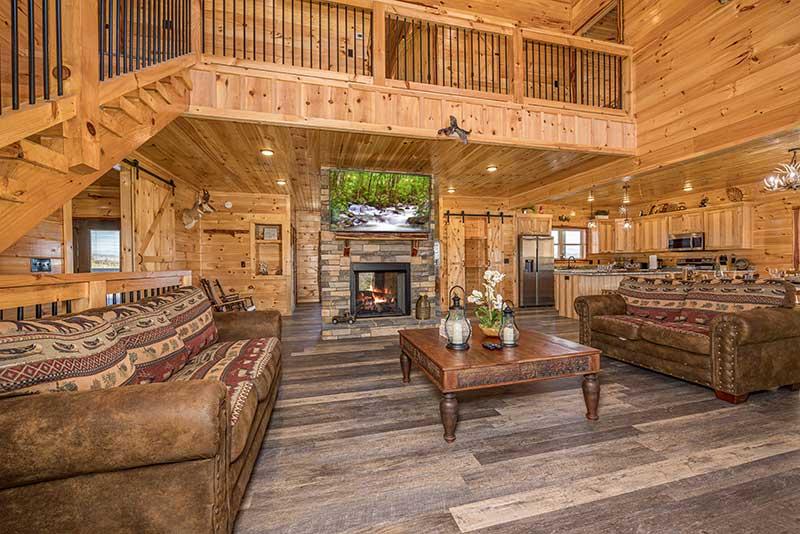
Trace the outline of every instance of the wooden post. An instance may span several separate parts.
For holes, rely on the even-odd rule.
[[[205,38],[202,34],[203,25],[202,20],[205,15],[202,8],[203,6],[201,0],[191,0],[192,4],[191,37],[191,43],[192,49],[198,62],[200,62],[203,52],[202,46]],[[211,28],[212,36],[215,30],[216,29]]]
[[[99,60],[97,47],[85,45],[89,43],[97,43],[99,38],[98,27],[98,0],[64,0],[63,13],[64,70],[68,73],[64,81],[65,95],[78,95],[76,117],[64,123],[64,133],[66,140],[65,153],[69,159],[69,166],[75,172],[86,174],[99,170],[100,166],[100,148],[97,129],[99,128]]]
[[[74,273],[74,254],[73,231],[73,218],[72,201],[70,200],[63,205],[62,210],[62,243],[63,265],[63,273]]]
[[[374,2],[372,15],[373,19],[373,83],[377,86],[384,86],[386,79],[386,40],[385,5],[380,2]]]
[[[121,271],[126,272],[131,272],[135,271],[134,264],[134,224],[133,189],[134,175],[135,171],[129,165],[123,165],[123,169],[120,172],[120,200],[121,218],[120,223],[121,257]]]
[[[89,308],[100,308],[106,306],[107,284],[106,280],[98,280],[96,281],[90,281],[89,285],[88,302]]]
[[[512,91],[513,101],[517,103],[523,103],[525,96],[525,72],[528,67],[525,63],[524,42],[521,28],[515,28],[512,37],[512,48],[511,46],[513,71],[512,74]]]
[[[635,113],[634,90],[633,86],[635,82],[633,68],[632,53],[629,53],[623,60],[622,70],[623,76],[622,80],[623,104],[623,109],[631,118]]]

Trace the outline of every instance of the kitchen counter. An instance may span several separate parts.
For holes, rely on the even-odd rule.
[[[671,270],[653,271],[649,270],[631,271],[620,271],[602,272],[590,269],[575,269],[573,270],[555,270],[555,296],[556,310],[560,316],[577,319],[578,317],[573,305],[574,301],[577,297],[591,295],[600,295],[605,290],[614,290],[618,289],[620,282],[628,277],[633,276],[652,278],[661,278],[680,273],[680,271]]]

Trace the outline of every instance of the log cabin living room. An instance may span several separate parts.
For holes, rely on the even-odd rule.
[[[0,3],[0,516],[2,532],[261,533],[787,533],[800,531],[800,162],[800,2],[786,0],[11,0]]]

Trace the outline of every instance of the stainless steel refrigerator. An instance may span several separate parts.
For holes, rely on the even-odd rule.
[[[524,307],[535,306],[554,306],[554,242],[552,237],[545,237],[524,235],[519,237],[519,284],[520,306]]]

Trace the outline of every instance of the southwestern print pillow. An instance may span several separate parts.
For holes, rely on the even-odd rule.
[[[47,392],[73,392],[104,389],[122,385],[132,377],[134,369],[127,352],[125,342],[120,338],[112,325],[100,317],[78,314],[59,318],[16,321],[0,321],[0,397]]]

